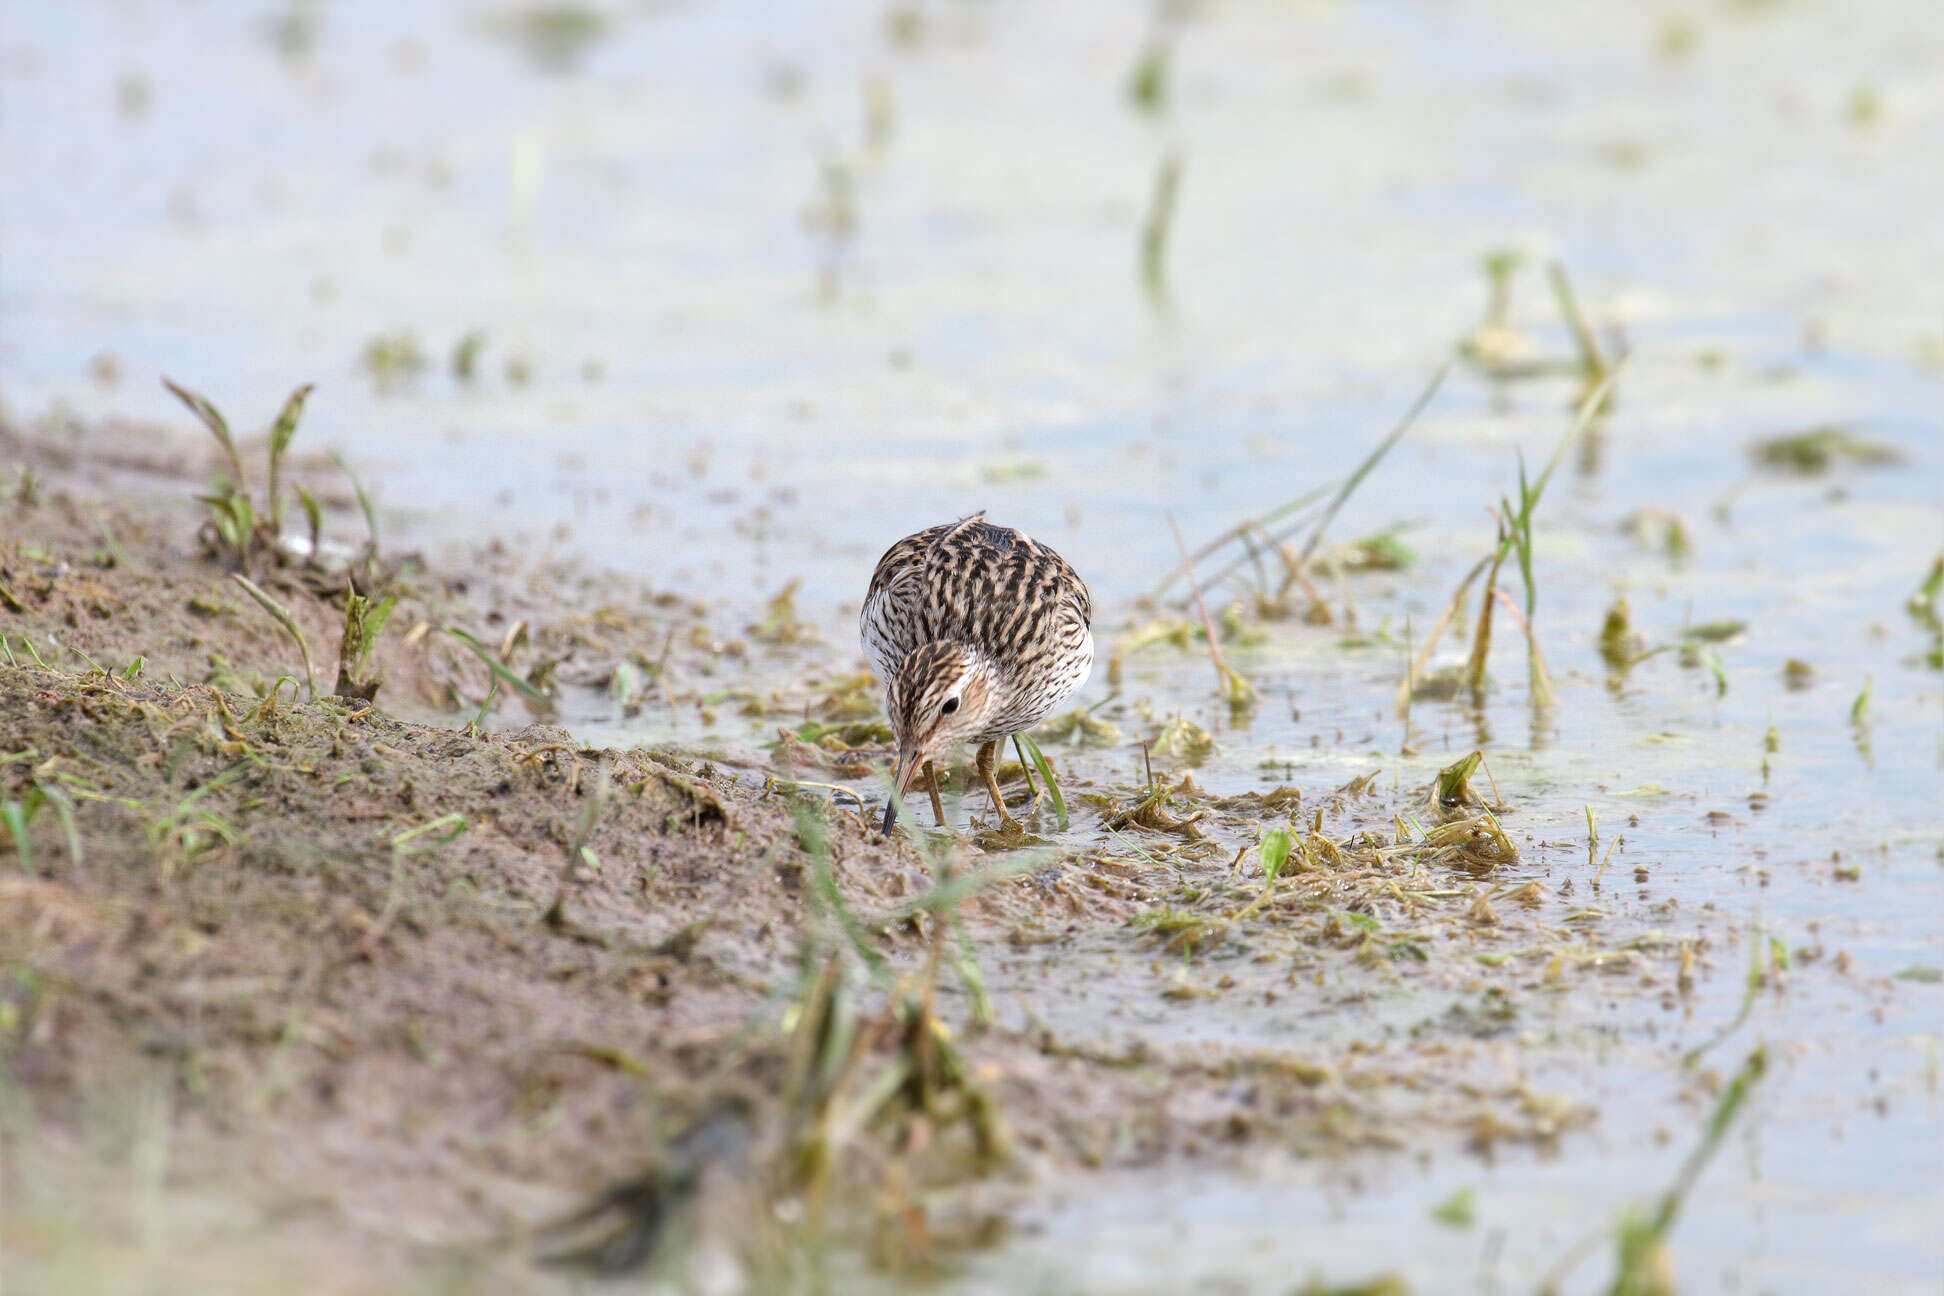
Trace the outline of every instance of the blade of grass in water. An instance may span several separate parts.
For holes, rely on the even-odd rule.
[[[1608,1296],[1646,1296],[1666,1290],[1659,1277],[1664,1267],[1657,1261],[1688,1194],[1719,1147],[1753,1087],[1766,1071],[1766,1049],[1760,1046],[1747,1057],[1725,1089],[1707,1121],[1701,1139],[1685,1161],[1674,1183],[1663,1193],[1652,1215],[1643,1219],[1632,1211],[1621,1223],[1617,1244],[1616,1272]]]
[[[1314,526],[1302,552],[1293,562],[1298,571],[1319,544],[1327,526],[1365,477],[1414,424],[1440,387],[1451,366],[1448,362],[1442,365],[1404,416],[1379,444],[1339,486],[1320,519]],[[1197,553],[1192,562],[1186,562],[1169,576],[1156,591],[1157,596],[1182,574],[1189,573],[1202,556],[1226,541],[1262,529],[1260,525],[1274,518],[1306,507],[1329,491],[1327,484],[1265,515],[1253,524],[1244,524]],[[1231,561],[1207,581],[1212,588],[1250,558],[1246,553]],[[1299,522],[1279,532],[1265,534],[1270,543],[1279,543],[1301,527]]]
[[[1438,391],[1451,368],[1451,362],[1447,361],[1435,373],[1427,385],[1402,418],[1342,484],[1312,531],[1301,552],[1299,561],[1306,561],[1312,556],[1329,524],[1368,474],[1410,429]]]
[[[1029,735],[1017,735],[1046,785],[1054,807],[1058,827],[1064,831],[1069,825],[1069,815],[1063,795],[1048,762],[1034,740]]]

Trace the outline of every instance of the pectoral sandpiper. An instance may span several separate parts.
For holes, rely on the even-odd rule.
[[[1037,725],[1086,681],[1092,666],[1091,599],[1086,585],[1063,557],[1019,531],[989,523],[981,512],[956,522],[934,526],[896,542],[877,563],[859,621],[863,648],[887,690],[886,709],[897,744],[896,795],[887,803],[882,829],[889,833],[901,799],[922,769],[930,776],[935,814],[938,809],[933,761],[960,745],[978,744],[978,769],[1003,823],[1011,823],[992,768],[999,742]]]

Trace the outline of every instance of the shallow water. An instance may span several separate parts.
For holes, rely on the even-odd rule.
[[[1944,24],[1932,6],[1551,7],[1474,3],[1208,9],[1172,27],[1171,106],[1154,118],[1131,110],[1123,86],[1151,22],[1119,7],[993,5],[777,14],[759,28],[726,6],[619,7],[567,67],[545,65],[486,9],[365,3],[235,13],[160,2],[38,7],[1,34],[0,393],[11,409],[178,417],[153,378],[168,372],[254,425],[297,380],[318,381],[300,444],[342,446],[376,487],[393,536],[425,546],[497,534],[615,566],[708,602],[731,637],[790,579],[828,649],[754,650],[763,687],[854,660],[853,609],[876,553],[905,530],[982,506],[1058,546],[1095,586],[1103,645],[1148,614],[1131,606],[1176,562],[1170,515],[1193,544],[1353,468],[1480,315],[1485,250],[1524,249],[1512,313],[1540,357],[1572,353],[1536,265],[1560,257],[1591,319],[1630,351],[1611,414],[1567,457],[1537,514],[1536,624],[1561,704],[1535,720],[1515,625],[1500,613],[1488,705],[1418,702],[1409,739],[1390,707],[1406,658],[1494,535],[1488,509],[1546,459],[1569,423],[1577,380],[1492,381],[1462,367],[1331,527],[1338,541],[1409,522],[1410,569],[1351,577],[1358,631],[1283,621],[1227,654],[1262,696],[1239,722],[1211,695],[1207,659],[1160,644],[1131,656],[1118,707],[1186,712],[1218,739],[1196,780],[1218,794],[1289,780],[1314,793],[1370,771],[1408,790],[1475,745],[1487,751],[1525,857],[1514,879],[1575,880],[1606,948],[1658,931],[1708,941],[1694,994],[1664,1008],[1664,987],[1526,996],[1519,1034],[1442,1060],[1459,1077],[1518,1072],[1601,1113],[1546,1154],[1514,1150],[1488,1165],[1448,1140],[1336,1162],[1266,1157],[1251,1177],[1125,1175],[1060,1184],[1007,1246],[975,1260],[965,1286],[1215,1291],[1400,1269],[1426,1289],[1524,1290],[1572,1245],[1670,1181],[1711,1102],[1678,1059],[1736,1015],[1750,929],[1810,952],[1707,1062],[1725,1071],[1759,1038],[1773,1066],[1673,1234],[1675,1267],[1691,1290],[1817,1290],[1864,1270],[1874,1290],[1932,1290],[1944,1261],[1938,1054],[1944,987],[1896,974],[1944,966],[1944,682],[1924,661],[1932,633],[1902,608],[1939,546],[1940,174]],[[1329,1049],[1359,1040],[1411,1060],[1411,1028],[1476,995],[1486,972],[1338,980],[1300,1008],[1256,994],[1288,968],[1234,957],[1187,967],[1111,933],[1030,951],[987,970],[1004,1015],[1022,996],[1064,1038]],[[652,708],[626,719],[592,695],[567,708],[589,740],[704,742],[760,769],[775,725]],[[1622,592],[1650,646],[1703,622],[1746,621],[1711,671],[1662,653],[1617,676],[1598,655],[1600,617]],[[1902,462],[1797,476],[1754,467],[1753,440],[1829,422],[1899,451]],[[1186,159],[1161,305],[1142,290],[1135,243],[1157,164],[1170,150]],[[416,337],[428,367],[385,385],[359,362],[372,337]],[[1624,525],[1647,506],[1679,516],[1693,549],[1675,560]],[[1585,856],[1585,807],[1626,838],[1597,897]],[[1136,749],[1067,754],[1071,774],[1126,790]],[[1459,1185],[1477,1188],[1478,1223],[1448,1230],[1427,1212]],[[1236,978],[1217,999],[1162,1000],[1175,976]],[[447,358],[470,330],[487,335],[474,380],[454,377]],[[1807,689],[1784,686],[1790,658],[1815,667]]]

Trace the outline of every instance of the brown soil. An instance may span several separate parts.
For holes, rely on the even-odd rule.
[[[854,1240],[883,1265],[920,1267],[994,1235],[1031,1175],[1205,1154],[1265,1135],[1298,1150],[1383,1142],[1378,1078],[1277,1056],[1103,1054],[1065,1045],[1049,1030],[979,1029],[933,869],[908,840],[880,841],[858,815],[793,803],[679,753],[586,751],[556,726],[478,732],[466,723],[490,688],[487,669],[443,627],[514,646],[531,678],[597,685],[621,653],[703,674],[735,670],[689,603],[590,572],[525,570],[490,546],[443,573],[407,557],[367,580],[401,596],[374,660],[383,681],[375,703],[331,697],[346,575],[258,559],[251,572],[302,629],[318,668],[311,701],[293,641],[198,543],[200,450],[150,429],[68,427],[26,435],[0,428],[0,458],[22,466],[0,515],[0,801],[30,821],[25,853],[0,832],[1,1242],[16,1290],[232,1289],[281,1290],[361,1291],[457,1280],[463,1289],[545,1286],[534,1229],[619,1183],[610,1211],[571,1239],[593,1263],[649,1258],[784,1283],[810,1239]],[[1176,867],[1139,857],[1080,857],[968,892],[957,905],[975,965],[1095,931],[1144,959],[1222,940],[1232,893],[1203,884],[1208,911],[1130,929]],[[1133,806],[1127,831],[1198,835],[1151,803]],[[1317,921],[1316,948],[1367,959],[1368,938]],[[1558,1120],[1497,1118],[1490,1136],[1519,1137]],[[341,498],[326,530],[359,533],[353,504]],[[826,749],[784,742],[778,760],[820,760]],[[950,868],[969,876],[981,858],[961,840]],[[1332,878],[1325,905],[1355,905],[1348,882]]]
[[[489,549],[460,574],[436,577],[409,560],[391,574],[403,600],[374,659],[384,680],[376,705],[328,696],[343,605],[340,579],[295,566],[252,569],[306,635],[321,697],[308,701],[296,645],[197,542],[196,453],[151,430],[65,428],[53,436],[0,431],[0,452],[24,472],[1,509],[0,797],[33,818],[0,883],[0,1054],[9,1092],[1,1243],[27,1290],[147,1277],[175,1290],[232,1284],[273,1290],[299,1254],[314,1290],[391,1289],[402,1273],[490,1272],[496,1285],[538,1280],[527,1259],[532,1227],[602,1189],[683,1155],[681,1135],[730,1093],[763,1147],[789,1140],[773,1091],[787,1071],[789,1015],[836,957],[807,930],[805,890],[817,884],[792,808],[673,754],[585,751],[558,727],[480,733],[457,727],[489,685],[484,666],[431,624],[471,626],[487,642],[518,620],[563,678],[621,638],[651,652],[711,650],[683,601],[616,589],[596,575],[531,580]],[[1002,1119],[972,1121],[995,1163],[1028,1154],[1074,1162],[1073,1146],[1100,1143],[1099,1112],[1130,1103],[1141,1137],[1117,1155],[1155,1155],[1165,1135],[1138,1100],[1160,1083],[992,1031],[963,1044],[917,1042],[960,1068],[937,1081]],[[935,882],[910,845],[881,842],[855,814],[828,823],[832,877],[854,913],[889,913]],[[1030,879],[963,905],[979,943],[1015,930],[1024,916],[1113,923],[1132,910],[1106,888]],[[876,1175],[895,1153],[919,1180],[971,1181],[976,1157],[912,1151],[912,1123],[878,1120],[837,1167],[838,1184]],[[923,969],[934,924],[921,912],[865,937],[893,970]],[[856,995],[878,1028],[861,1057],[912,1047],[904,993]],[[905,1241],[925,1253],[953,1232],[943,1219]],[[853,1229],[866,1213],[838,1208],[826,1227]],[[395,699],[438,725],[387,715]]]

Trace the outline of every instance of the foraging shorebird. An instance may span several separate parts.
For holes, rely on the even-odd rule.
[[[935,814],[942,822],[932,761],[960,745],[978,744],[977,766],[1003,823],[1011,824],[992,767],[1000,741],[1036,726],[1089,678],[1094,652],[1089,589],[1058,553],[1017,530],[988,523],[982,511],[957,522],[934,526],[896,542],[876,565],[860,618],[862,647],[887,691],[886,709],[897,744],[896,793],[888,802],[881,830],[890,832],[901,799],[922,769],[928,776]]]

